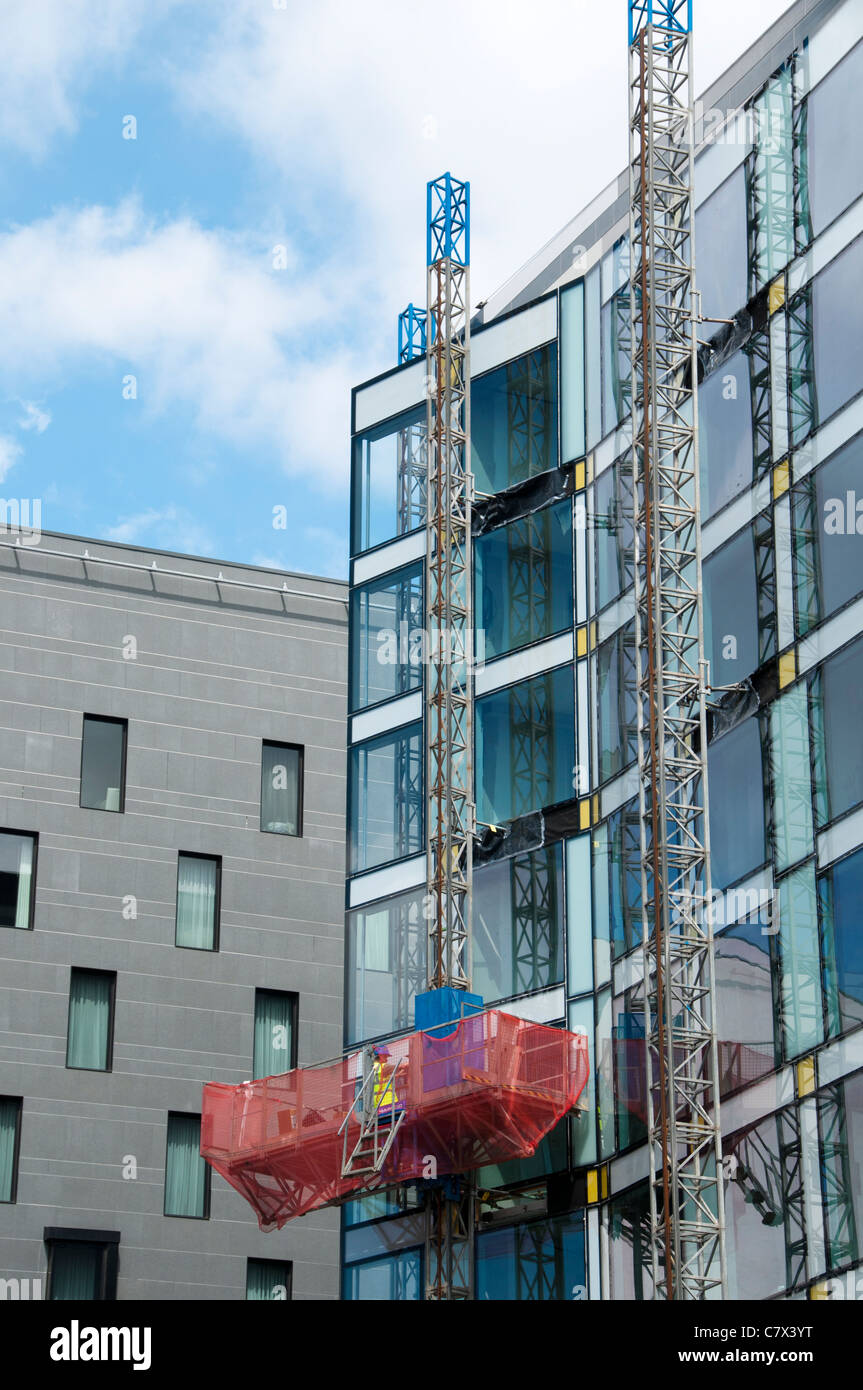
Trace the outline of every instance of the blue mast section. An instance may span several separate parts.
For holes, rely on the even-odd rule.
[[[693,0],[629,0],[629,41],[631,45],[644,26],[651,24],[657,29],[672,35],[691,33],[693,24]]]
[[[412,303],[399,315],[398,326],[398,364],[408,363],[426,355],[426,311],[416,308]]]
[[[431,266],[441,259],[448,258],[458,265],[467,266],[470,262],[470,183],[456,181],[449,172],[427,184],[427,264]]]

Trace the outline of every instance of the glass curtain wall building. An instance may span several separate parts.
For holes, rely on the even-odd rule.
[[[863,669],[863,220],[863,11],[853,0],[800,1],[707,93],[697,126],[696,253],[702,302],[700,420],[706,637],[712,684],[709,759],[720,1076],[731,1298],[863,1297],[863,724],[858,711]],[[475,610],[480,661],[475,672],[475,789],[478,820],[508,831],[474,866],[473,986],[491,1006],[588,1034],[592,1061],[588,1113],[559,1125],[531,1159],[479,1174],[475,1296],[485,1299],[643,1299],[650,1296],[643,1018],[637,1002],[642,959],[635,725],[632,536],[625,467],[629,444],[627,179],[624,175],[483,307],[471,330]],[[346,1047],[413,1029],[413,997],[425,987],[422,647],[424,361],[407,364],[354,390]],[[343,1298],[414,1299],[423,1297],[423,1230],[417,1192],[407,1189],[354,1202],[343,1210]]]

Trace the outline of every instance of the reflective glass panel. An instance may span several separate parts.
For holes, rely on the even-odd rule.
[[[863,882],[863,849],[836,863],[819,881],[824,965],[824,985],[830,1035],[837,1035],[863,1023]]]
[[[727,1094],[773,1070],[778,1061],[775,1044],[770,925],[766,918],[746,921],[727,928],[715,937],[719,1069],[721,1094]]]
[[[823,423],[863,389],[863,315],[849,311],[849,305],[857,304],[863,277],[863,237],[858,237],[856,241],[833,261],[813,281],[813,295],[815,373],[819,421]]]
[[[748,301],[748,262],[746,194],[744,170],[742,166],[697,210],[695,222],[697,269],[697,286],[701,296],[703,314],[709,318],[729,318]],[[719,331],[719,324],[705,324],[703,336],[710,337]]]
[[[563,909],[562,844],[558,843],[539,850],[474,869],[472,954],[473,958],[472,988],[489,1004],[497,1000],[560,983],[563,978],[563,948],[564,928]]]
[[[354,873],[420,852],[423,847],[423,811],[422,798],[423,754],[421,725],[414,725],[354,747],[351,751],[350,808],[350,872]]]
[[[476,700],[476,755],[477,817],[482,823],[497,825],[573,797],[574,739],[574,695],[572,666],[566,666]]]
[[[423,568],[419,564],[355,588],[351,595],[351,659],[350,710],[359,710],[418,688],[422,683],[422,635],[424,624]]]
[[[753,450],[752,399],[750,387],[750,364],[747,355],[742,351],[735,354],[703,382],[698,393],[700,433],[699,438],[699,456],[702,505],[705,517],[711,516],[753,482]]]
[[[560,1217],[512,1226],[499,1230],[482,1231],[477,1235],[476,1252],[477,1299],[493,1301],[568,1301],[585,1298],[586,1281],[584,1218],[580,1211]]]
[[[415,529],[425,523],[425,501],[427,438],[426,409],[423,405],[355,437],[353,448],[352,515],[352,554],[360,553]]]
[[[478,643],[476,651],[488,660],[573,627],[573,600],[572,503],[568,500],[516,520],[478,537],[474,546],[477,627],[484,633],[484,648]]]
[[[426,987],[426,943],[428,924],[422,913],[422,892],[411,892],[384,903],[361,908],[349,913],[347,921],[346,1044],[352,1045],[370,1038],[384,1036],[412,1026],[415,994]]]
[[[715,685],[730,685],[753,673],[759,665],[758,601],[756,579],[755,547],[751,528],[747,528],[705,561],[703,567],[705,645],[710,664],[711,683]]]
[[[760,730],[757,718],[749,718],[708,746],[708,782],[710,803],[711,875],[713,889],[721,890],[762,866],[766,857],[764,813],[764,794]]]
[[[863,798],[863,724],[860,717],[860,693],[863,688],[863,642],[858,640],[828,660],[822,668],[823,724],[829,810],[829,817],[833,819],[860,803]]]
[[[471,431],[472,461],[477,493],[493,494],[556,467],[558,462],[557,345],[552,342],[473,380],[471,384]]]
[[[863,143],[858,139],[837,139],[837,131],[857,132],[863,129],[863,42],[859,44],[819,83],[808,98],[809,181],[814,233],[818,234],[863,193]]]

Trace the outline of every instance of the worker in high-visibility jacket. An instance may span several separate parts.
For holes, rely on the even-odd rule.
[[[396,1075],[403,1064],[401,1060],[394,1065],[388,1060],[391,1055],[389,1049],[384,1045],[378,1045],[373,1048],[373,1103],[375,1111],[380,1119],[390,1118],[404,1108],[396,1087]]]

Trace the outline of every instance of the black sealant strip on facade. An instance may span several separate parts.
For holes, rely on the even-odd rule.
[[[490,497],[477,500],[473,504],[471,521],[472,535],[475,539],[498,527],[536,512],[555,502],[562,500],[572,495],[574,491],[574,463],[570,463],[526,480]]]

